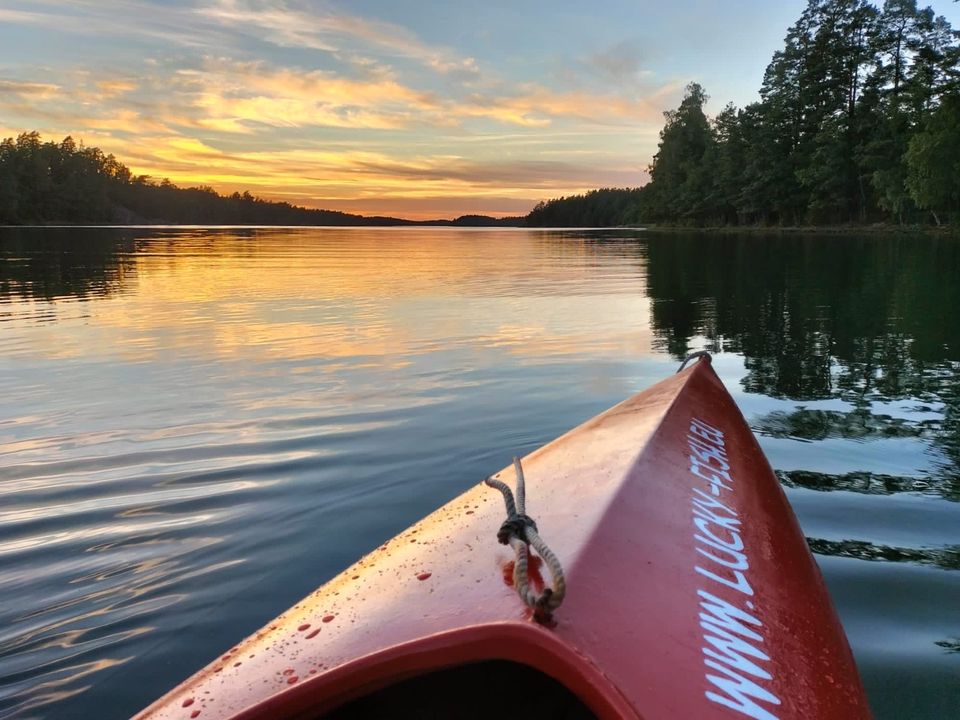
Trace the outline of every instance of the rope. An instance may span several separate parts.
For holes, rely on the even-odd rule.
[[[541,622],[549,620],[552,614],[562,603],[566,592],[566,583],[560,562],[540,536],[535,521],[525,513],[525,479],[520,459],[515,457],[513,461],[516,475],[516,501],[512,491],[505,483],[491,476],[485,479],[485,484],[500,491],[505,503],[507,517],[497,533],[498,542],[512,546],[516,557],[513,576],[514,585],[520,597],[534,612],[534,618]],[[529,585],[528,570],[529,546],[533,547],[548,567],[553,583],[553,588],[547,587],[538,595]]]
[[[700,350],[702,351],[697,351],[690,354],[683,360],[680,366],[677,371],[677,373],[681,372],[690,361],[696,358],[705,358],[709,361],[713,360],[709,352],[704,350]]]

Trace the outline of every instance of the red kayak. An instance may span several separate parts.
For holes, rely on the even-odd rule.
[[[481,483],[371,553],[140,713],[138,719],[469,718],[530,711],[546,718],[714,719],[719,718],[854,720],[871,716],[852,655],[820,574],[789,505],[747,424],[705,357],[695,364],[603,413]],[[498,488],[517,493],[518,467],[525,479],[526,509],[520,496],[510,513]]]

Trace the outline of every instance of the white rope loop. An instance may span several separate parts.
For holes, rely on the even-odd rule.
[[[510,488],[503,482],[490,476],[485,479],[485,484],[500,491],[504,499],[507,514],[507,518],[498,532],[498,540],[503,544],[509,544],[515,552],[513,582],[519,596],[534,612],[534,617],[539,621],[549,620],[552,613],[562,604],[566,591],[565,577],[559,560],[540,536],[535,522],[525,512],[525,477],[520,459],[515,456],[513,460],[516,477],[516,501]],[[553,587],[547,587],[539,594],[529,587],[529,545],[533,547],[549,569]]]

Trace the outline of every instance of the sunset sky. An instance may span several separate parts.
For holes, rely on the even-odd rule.
[[[34,129],[56,141],[68,134],[113,153],[136,173],[168,178],[181,185],[208,184],[223,192],[242,190],[311,207],[416,218],[452,217],[467,213],[523,215],[539,200],[606,186],[642,185],[662,123],[661,111],[676,106],[688,81],[701,81],[712,98],[708,110],[715,111],[729,101],[742,105],[755,99],[767,63],[806,0],[620,0],[594,3],[424,0],[356,0],[349,2],[281,0],[3,0],[0,4],[0,136]],[[960,4],[938,0],[933,8],[960,26]]]

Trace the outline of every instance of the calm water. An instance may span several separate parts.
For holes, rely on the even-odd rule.
[[[676,369],[678,357],[702,346],[719,353],[714,365],[751,422],[789,495],[834,596],[879,718],[957,718],[960,690],[960,243],[932,239],[726,238],[650,234],[429,229],[271,230],[0,229],[0,718],[125,718],[367,551],[487,474]]]

